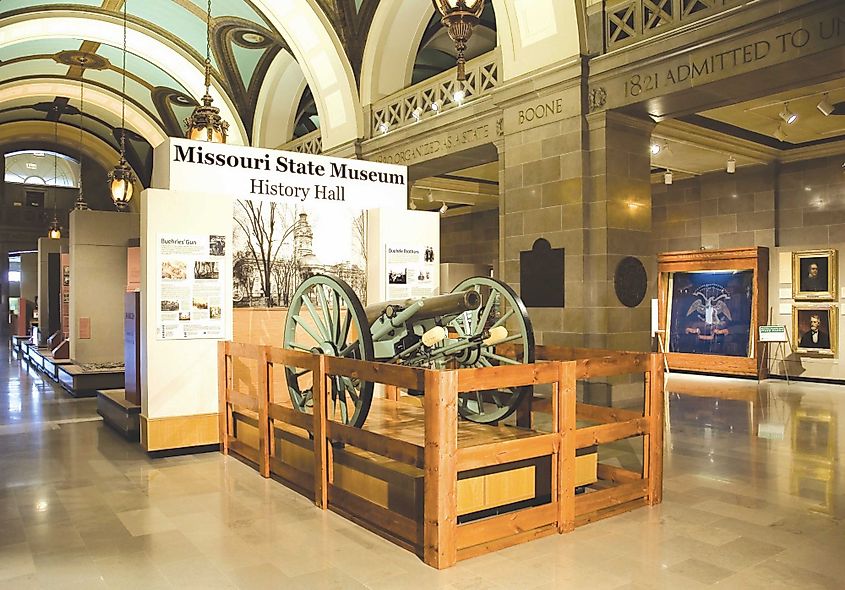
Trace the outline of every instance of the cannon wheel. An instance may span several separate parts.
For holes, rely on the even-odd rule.
[[[363,307],[358,297],[349,285],[342,280],[324,275],[315,275],[305,280],[294,294],[285,323],[283,347],[293,350],[370,361],[374,360],[373,342]],[[331,376],[331,402],[327,407],[329,417],[355,427],[361,427],[366,419],[372,401],[373,383],[345,376]],[[286,367],[285,372],[288,389],[294,408],[302,412],[308,412],[313,406],[313,373],[309,371]]]
[[[461,337],[472,337],[498,326],[505,326],[509,332],[508,338],[499,345],[509,343],[514,345],[509,352],[498,350],[496,346],[479,345],[469,349],[456,359],[464,367],[485,367],[533,363],[535,359],[535,347],[533,329],[526,309],[522,301],[512,288],[503,282],[487,277],[475,277],[464,280],[452,292],[475,290],[482,295],[482,304],[478,309],[466,312],[456,317],[449,325]],[[490,390],[470,392],[460,394],[458,409],[461,416],[474,422],[487,424],[500,422],[514,412],[527,395],[533,394],[532,387],[519,387],[495,391]]]

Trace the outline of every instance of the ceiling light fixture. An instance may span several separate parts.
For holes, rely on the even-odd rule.
[[[89,208],[84,198],[83,187],[83,154],[84,150],[83,145],[84,104],[84,103],[84,61],[80,76],[80,96],[79,119],[79,173],[78,192],[76,200],[74,204],[74,210],[88,210]],[[84,57],[80,59],[87,61]]]
[[[422,111],[419,107],[412,112],[412,116],[415,122],[419,122],[421,120],[422,116]]]
[[[464,90],[458,90],[460,91],[456,91],[453,95],[453,101],[459,106],[461,106],[465,100],[466,96],[466,94]]]
[[[202,104],[197,106],[192,113],[185,121],[187,128],[186,137],[193,140],[207,141],[214,143],[226,143],[229,123],[220,116],[220,109],[212,104],[213,100],[210,94],[211,76],[211,35],[212,7],[211,0],[207,2],[207,15],[205,75],[205,94],[202,99]]]
[[[111,197],[118,211],[124,211],[128,209],[128,204],[133,195],[133,184],[134,178],[131,169],[126,161],[125,140],[126,131],[125,126],[126,78],[127,34],[127,8],[128,0],[123,2],[123,62],[122,81],[121,114],[120,159],[118,163],[108,175]]]
[[[779,116],[786,124],[791,125],[797,121],[798,115],[794,112],[789,109],[789,104],[785,102],[783,110],[779,114]]]
[[[465,69],[465,59],[464,54],[466,50],[468,41],[472,35],[474,27],[478,24],[485,5],[484,0],[433,0],[434,5],[441,16],[441,23],[447,29],[449,37],[453,40],[457,53],[457,80],[462,81],[466,80]]]
[[[417,208],[417,207],[413,198],[410,200],[409,209],[414,210],[418,209]]]
[[[662,149],[662,146],[656,143],[652,143],[650,147],[650,151],[652,155],[656,155],[660,153]]]
[[[440,108],[439,102],[435,101],[431,104],[431,110],[436,113],[439,112]]]
[[[667,169],[664,173],[664,184],[667,185],[672,185],[673,183],[673,175],[672,171]]]
[[[441,208],[440,206],[439,213],[441,214],[445,214],[448,210],[449,209],[448,205],[444,202],[443,201]]]
[[[830,116],[834,112],[835,108],[830,101],[827,93],[826,92],[822,99],[817,105],[817,109],[825,116]]]
[[[776,129],[773,135],[777,140],[781,142],[785,141],[786,137],[786,134],[783,128],[782,124],[779,124]]]
[[[728,174],[734,174],[736,171],[736,161],[735,159],[732,155],[728,157],[726,165],[726,170]]]

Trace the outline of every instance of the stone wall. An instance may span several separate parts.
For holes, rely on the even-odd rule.
[[[440,260],[444,263],[460,263],[483,264],[492,266],[497,276],[499,271],[498,266],[499,215],[497,210],[491,210],[451,217],[443,217],[440,224],[441,238],[441,249]]]
[[[653,206],[653,248],[655,253],[681,250],[734,248],[754,246],[819,247],[845,242],[845,174],[842,170],[842,156],[779,165],[762,165],[738,169],[734,175],[718,172],[676,182],[672,185],[652,184]]]

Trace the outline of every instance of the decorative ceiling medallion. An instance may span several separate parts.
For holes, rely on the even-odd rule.
[[[263,48],[272,45],[273,41],[263,34],[244,28],[245,29],[234,29],[232,39],[238,45],[247,48]]]
[[[81,67],[86,69],[107,70],[111,65],[108,59],[94,53],[87,52],[76,50],[67,50],[56,53],[51,58],[58,63],[74,67]]]

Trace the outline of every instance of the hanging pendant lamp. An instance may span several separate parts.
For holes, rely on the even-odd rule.
[[[54,216],[48,230],[48,236],[52,239],[61,239],[61,227],[57,215],[56,205],[58,186],[57,161],[58,155],[56,150],[58,149],[58,120],[60,112],[58,106],[56,106],[56,116],[54,124],[54,143],[53,147],[54,163],[53,188],[53,210]]]
[[[84,112],[84,61],[80,78],[80,82],[79,135],[79,184],[77,197],[74,206],[74,210],[90,210],[84,198],[83,187],[83,171],[82,167],[83,157],[83,134]]]
[[[108,177],[111,197],[118,211],[124,211],[128,209],[128,205],[133,195],[133,188],[134,176],[126,160],[125,139],[126,132],[125,125],[126,77],[127,33],[127,0],[123,4],[123,61],[122,82],[121,115],[120,160]]]
[[[202,104],[197,106],[189,117],[184,120],[187,127],[186,138],[194,140],[206,141],[214,143],[226,143],[229,123],[220,116],[220,109],[212,104],[213,100],[210,94],[211,76],[211,0],[207,2],[207,36],[205,70],[205,93],[202,99]]]
[[[441,16],[441,22],[448,32],[449,36],[454,41],[457,52],[457,81],[462,81],[466,80],[465,71],[465,59],[464,55],[468,41],[472,35],[474,28],[479,22],[485,4],[484,0],[433,0],[434,6]]]

